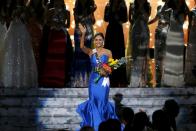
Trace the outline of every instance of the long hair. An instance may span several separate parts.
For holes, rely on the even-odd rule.
[[[94,0],[76,0],[74,11],[78,12],[75,14],[86,16],[94,12],[94,4],[95,4]]]
[[[64,9],[66,8],[64,1],[65,0],[56,0],[54,1],[54,5],[55,7],[55,2],[61,2],[61,8]]]
[[[7,13],[8,17],[12,18],[17,17],[19,17],[23,19],[23,20],[25,19],[20,16],[26,11],[24,10],[26,5],[25,6],[25,1],[23,0],[11,0],[11,2],[9,1],[5,1],[7,2],[6,7],[7,5],[6,9],[8,9],[5,11],[9,11]]]
[[[143,5],[143,7],[146,13],[147,12],[149,15],[150,13],[150,5],[148,1],[146,0],[145,1]],[[141,3],[138,3],[138,0],[134,0],[134,6],[135,10],[138,10],[139,8],[139,4]]]
[[[168,4],[167,2],[168,7],[174,10],[175,11],[176,11],[175,17],[176,19],[179,15],[180,14],[184,14],[185,19],[186,17],[189,13],[189,9],[185,1],[186,0],[168,0]]]
[[[4,0],[0,0],[0,17],[4,16],[6,12],[6,1]]]
[[[35,0],[31,0],[29,4],[26,6],[31,7],[34,9],[35,14],[33,15],[35,15],[37,20],[42,23],[44,20],[43,19],[45,8],[43,4],[43,0],[36,0],[39,2],[35,3]],[[29,14],[30,16],[34,14]]]
[[[111,6],[111,11],[113,12],[117,12],[119,8],[120,4],[121,3],[126,1],[123,0],[110,0],[109,2]]]
[[[12,14],[15,8],[16,4],[16,0],[12,1],[14,0],[7,0],[5,4],[6,16],[7,17],[11,18],[12,16]]]

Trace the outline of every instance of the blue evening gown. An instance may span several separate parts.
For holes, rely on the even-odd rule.
[[[99,124],[103,121],[105,121],[110,118],[118,119],[115,113],[115,109],[113,104],[108,101],[109,93],[109,77],[101,77],[97,84],[96,82],[95,84],[95,79],[100,76],[99,75],[97,72],[92,71],[89,82],[89,99],[78,106],[77,111],[80,115],[81,116],[83,121],[82,121],[80,126],[82,127],[88,125],[94,127],[95,130],[97,131],[98,129]],[[94,54],[92,54],[90,58],[92,68],[98,66],[97,61],[96,55]],[[99,58],[102,63],[107,63],[108,59],[108,57],[107,55],[103,55],[99,57]],[[103,84],[104,82],[102,81],[105,81],[105,84]]]

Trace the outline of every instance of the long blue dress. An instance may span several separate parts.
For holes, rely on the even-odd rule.
[[[88,125],[94,127],[95,130],[97,131],[98,129],[99,124],[103,121],[105,121],[110,118],[117,118],[115,111],[114,105],[108,101],[109,93],[109,78],[107,77],[101,77],[101,79],[97,82],[99,83],[95,83],[95,79],[100,76],[99,75],[99,74],[93,71],[92,70],[89,82],[89,100],[86,101],[79,105],[76,111],[79,113],[82,118],[81,127]],[[91,65],[93,68],[97,66],[98,66],[97,61],[97,59],[95,54],[92,54],[90,58],[91,64]],[[107,63],[108,59],[108,57],[107,55],[103,55],[99,57],[99,58],[102,63]]]

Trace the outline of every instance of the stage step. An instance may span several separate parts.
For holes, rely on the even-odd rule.
[[[59,129],[73,130],[79,129],[79,124],[81,120],[79,116],[75,111],[78,104],[83,102],[88,99],[88,88],[65,88],[61,89],[57,88],[42,88],[20,89],[15,89],[8,88],[6,89],[0,88],[0,131],[56,131]],[[166,99],[175,99],[179,103],[181,108],[179,116],[177,118],[177,122],[178,126],[182,128],[184,126],[189,125],[188,128],[192,127],[191,125],[189,112],[192,106],[196,104],[196,88],[110,88],[110,101],[113,102],[112,97],[115,93],[119,93],[123,94],[123,99],[122,104],[133,108],[135,112],[142,110],[146,111],[150,118],[154,110],[161,109]]]

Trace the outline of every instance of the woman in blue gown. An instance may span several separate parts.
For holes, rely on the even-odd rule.
[[[112,58],[112,54],[110,50],[103,48],[104,44],[104,37],[102,33],[99,33],[95,34],[94,39],[95,49],[91,49],[85,46],[84,43],[84,39],[86,31],[86,28],[84,27],[80,24],[79,27],[82,34],[81,36],[80,45],[81,50],[86,54],[88,54],[90,58],[92,69],[89,82],[89,100],[88,100],[81,104],[77,107],[77,111],[80,115],[82,118],[81,127],[86,125],[91,126],[97,131],[98,129],[99,124],[103,121],[105,121],[110,118],[117,118],[113,104],[108,101],[109,93],[109,85],[110,85],[108,76],[104,76],[100,77],[101,74],[102,73],[97,73],[95,70],[97,66],[101,63],[107,63],[109,58]],[[95,79],[98,78],[99,76],[100,78],[98,82],[95,82]]]

